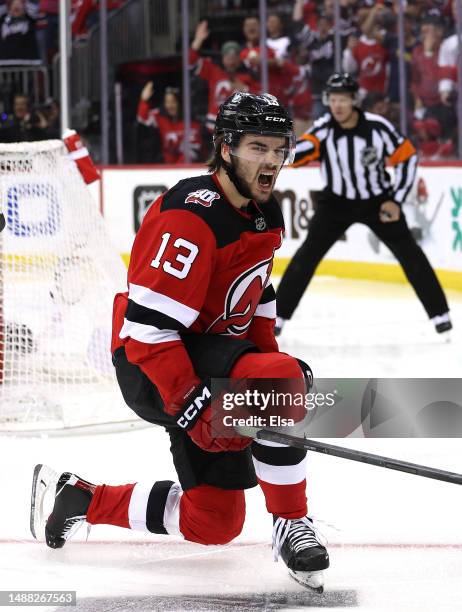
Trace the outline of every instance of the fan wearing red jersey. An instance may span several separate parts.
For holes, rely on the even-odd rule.
[[[260,84],[244,68],[239,57],[240,45],[234,41],[228,41],[223,44],[221,50],[221,66],[209,58],[200,56],[201,47],[210,34],[207,21],[202,21],[197,26],[194,38],[191,44],[189,55],[189,64],[194,67],[194,74],[208,83],[208,107],[205,126],[209,132],[213,132],[218,109],[232,93],[237,91],[254,92],[260,91]]]
[[[164,93],[162,108],[150,108],[149,101],[152,97],[154,92],[154,86],[151,80],[143,88],[138,105],[137,116],[138,122],[158,130],[161,142],[163,162],[168,164],[183,163],[185,159],[184,154],[184,123],[180,113],[181,106],[179,92],[177,88],[167,88]],[[201,147],[201,130],[198,122],[191,121],[190,144],[192,161],[198,161]]]
[[[204,544],[225,544],[237,536],[242,529],[245,513],[244,489],[260,484],[268,510],[274,517],[273,546],[295,579],[312,588],[322,589],[322,570],[329,566],[329,557],[306,512],[306,451],[232,434],[226,437],[213,425],[211,377],[297,379],[309,388],[313,380],[309,366],[279,350],[274,336],[275,294],[270,281],[274,252],[280,246],[284,227],[282,213],[272,192],[282,165],[292,161],[295,141],[291,117],[274,96],[237,92],[225,101],[218,112],[214,136],[214,155],[207,175],[182,180],[151,206],[134,241],[128,273],[128,292],[116,296],[114,304],[112,352],[119,384],[126,403],[143,419],[164,426],[171,439],[171,452],[180,483],[159,480],[118,486],[94,485],[68,472],[58,477],[56,503],[44,529],[48,546],[62,548],[74,525],[85,520],[91,524],[108,524],[158,533],[182,535],[185,539]],[[37,467],[34,481],[39,492],[42,481],[47,482],[46,468]],[[36,493],[34,507],[41,507]]]

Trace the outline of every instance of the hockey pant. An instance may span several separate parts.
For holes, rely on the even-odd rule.
[[[245,515],[245,498],[243,489],[224,489],[206,484],[201,484],[184,491],[178,483],[167,481],[140,482],[118,486],[103,485],[97,486],[87,514],[87,521],[91,524],[108,524],[160,534],[181,535],[187,540],[204,544],[224,544],[232,540],[242,531]],[[252,456],[258,482],[263,492],[268,512],[286,518],[299,518],[307,514],[306,485],[306,451],[262,440],[252,442]],[[231,372],[231,378],[298,378],[303,376],[296,359],[282,353],[247,353],[238,359]]]
[[[365,201],[348,202],[323,191],[319,197],[319,203],[315,214],[311,220],[307,237],[293,257],[282,278],[277,290],[277,314],[284,319],[290,319],[313,276],[318,265],[329,250],[343,235],[353,223],[364,223],[390,250],[399,262],[409,282],[415,291],[429,318],[446,313],[449,308],[442,288],[425,254],[414,238],[407,224],[404,212],[396,222],[382,223],[379,218],[380,205],[388,197],[383,197]]]

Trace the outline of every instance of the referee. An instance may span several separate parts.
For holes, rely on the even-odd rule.
[[[417,164],[417,156],[414,146],[398,132],[389,121],[379,115],[361,111],[356,105],[358,85],[348,73],[335,73],[328,79],[322,102],[331,110],[315,121],[311,128],[298,139],[294,166],[298,167],[318,159],[326,186],[321,193],[316,212],[310,222],[308,236],[294,256],[284,274],[277,291],[277,313],[276,334],[280,333],[285,321],[290,319],[322,258],[330,248],[352,224],[358,222],[367,225],[390,250],[398,260],[438,333],[447,331],[452,328],[447,301],[437,278],[427,258],[412,236],[401,208],[414,181]],[[395,179],[393,184],[385,168],[385,158],[395,167]]]

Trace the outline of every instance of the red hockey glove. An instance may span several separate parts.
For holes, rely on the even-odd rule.
[[[209,452],[238,451],[245,449],[252,442],[252,438],[240,436],[230,437],[224,437],[225,434],[229,435],[229,429],[224,428],[220,414],[212,412],[212,398],[210,380],[198,381],[195,386],[190,389],[187,394],[182,397],[180,408],[175,401],[166,411],[175,417],[177,425],[186,432],[199,447]]]

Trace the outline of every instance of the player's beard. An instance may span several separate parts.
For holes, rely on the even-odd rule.
[[[259,204],[263,204],[267,202],[271,196],[272,190],[263,196],[260,196],[252,192],[252,183],[245,178],[245,160],[241,161],[236,155],[230,155],[231,163],[224,166],[228,176],[240,194],[244,197],[255,201]],[[260,172],[260,168],[255,176],[258,178]]]

